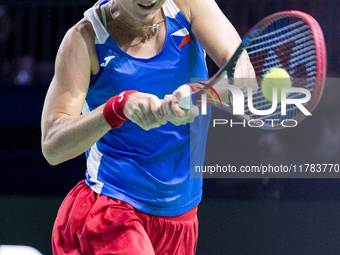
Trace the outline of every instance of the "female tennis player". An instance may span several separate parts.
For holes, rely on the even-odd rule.
[[[206,51],[219,67],[229,59],[240,42],[240,37],[213,0],[113,0],[98,2],[84,14],[84,18],[68,31],[60,46],[56,59],[55,73],[46,97],[42,117],[42,148],[44,156],[50,164],[55,165],[73,158],[85,152],[87,159],[86,179],[80,182],[66,197],[59,210],[52,233],[53,254],[164,254],[189,255],[195,253],[198,234],[197,207],[202,197],[202,178],[190,179],[190,156],[199,166],[203,164],[204,154],[210,114],[198,117],[198,108],[191,111],[181,109],[177,103],[183,95],[189,93],[190,87],[182,84],[189,83],[191,78],[207,79],[205,56]]]

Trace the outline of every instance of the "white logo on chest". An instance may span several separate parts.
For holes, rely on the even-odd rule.
[[[104,59],[105,61],[105,62],[100,64],[100,66],[105,67],[107,66],[111,59],[115,58],[115,56],[109,56]]]

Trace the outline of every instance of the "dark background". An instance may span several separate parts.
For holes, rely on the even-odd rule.
[[[37,248],[44,254],[51,254],[50,245],[50,238],[53,222],[62,199],[79,180],[84,179],[85,165],[84,155],[57,166],[50,166],[43,158],[40,147],[40,119],[44,98],[53,73],[55,56],[59,45],[66,31],[82,17],[82,13],[95,2],[87,0],[70,1],[62,0],[28,1],[9,1],[0,1],[0,182],[0,244],[27,245]],[[200,232],[197,254],[301,254],[340,254],[340,179],[205,179],[204,196],[199,210],[200,224]],[[340,163],[340,132],[337,95],[340,93],[337,80],[333,80],[327,84],[323,98],[313,115],[317,121],[307,119],[297,129],[277,132],[264,131],[246,128],[224,130],[223,145],[226,150],[226,158],[235,163],[251,162],[257,158],[275,164],[288,163],[299,158],[302,163]],[[328,77],[339,77],[340,67],[340,14],[340,5],[338,1],[266,0],[219,0],[217,3],[242,36],[248,29],[265,16],[278,11],[294,9],[309,13],[320,23],[325,35],[328,54]],[[208,140],[208,149],[207,162],[214,162],[214,141]],[[211,73],[216,72],[216,67],[208,58],[208,63]],[[327,142],[331,136],[331,143]]]

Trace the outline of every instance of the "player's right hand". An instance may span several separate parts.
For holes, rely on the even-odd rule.
[[[182,97],[186,95],[190,95],[191,94],[191,90],[190,86],[186,85],[182,85],[177,89],[170,95],[166,95],[163,100],[161,108],[162,116],[170,122],[177,126],[180,125],[184,125],[193,122],[195,118],[199,115],[199,111],[198,107],[193,105],[190,109],[184,109],[180,107],[179,102]]]
[[[145,130],[149,130],[160,126],[166,123],[167,121],[160,113],[160,108],[162,104],[162,100],[161,100],[156,96],[151,94],[138,92],[130,95],[129,96],[125,104],[123,111],[127,118],[138,125]]]

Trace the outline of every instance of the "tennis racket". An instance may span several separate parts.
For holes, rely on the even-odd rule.
[[[234,114],[235,96],[231,91],[227,92],[228,100],[221,101],[219,95],[213,87],[217,84],[223,84],[223,80],[227,79],[227,84],[240,87],[245,96],[243,102],[244,112],[235,115],[241,119],[249,121],[261,128],[279,129],[283,127],[282,123],[287,122],[285,126],[289,126],[288,122],[292,122],[292,126],[307,116],[303,108],[310,112],[316,107],[322,95],[326,73],[326,55],[325,42],[321,28],[315,19],[306,13],[295,11],[285,11],[270,15],[259,22],[246,34],[237,50],[228,62],[209,80],[190,84],[192,87],[196,87],[196,92],[181,98],[179,105],[184,109],[188,109],[193,105],[201,106],[202,100],[209,105],[217,107]],[[281,104],[277,101],[276,109],[272,112],[273,102],[267,99],[262,90],[263,82],[266,72],[274,68],[284,69],[287,74],[292,88],[301,88],[309,94],[309,100],[300,105],[286,104],[285,115],[282,114]],[[306,93],[291,92],[285,95],[289,99],[302,99],[307,97]],[[238,68],[249,70],[250,74],[243,74],[244,78],[235,77],[235,72]],[[260,111],[267,111],[272,113],[260,116],[257,111],[250,111],[249,102],[251,98],[253,107]],[[258,85],[251,95],[246,95],[247,87],[254,87],[254,80]],[[245,64],[249,67],[242,68]]]

